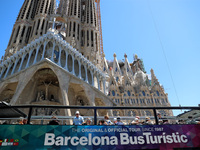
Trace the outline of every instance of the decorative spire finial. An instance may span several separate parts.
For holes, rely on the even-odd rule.
[[[124,57],[127,58],[127,54],[125,52]]]
[[[138,58],[137,54],[135,54],[135,58],[133,59],[137,60]]]

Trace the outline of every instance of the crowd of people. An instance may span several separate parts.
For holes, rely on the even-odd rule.
[[[111,121],[108,115],[105,115],[103,119],[98,120],[98,125],[152,125],[156,124],[154,120],[152,121],[150,117],[140,118],[140,116],[136,116],[132,121],[128,121],[124,120],[122,122],[122,118],[119,116],[115,118],[111,119],[113,120]],[[157,120],[159,125],[170,124],[200,124],[200,118],[198,119],[193,119],[193,117],[191,116],[187,116],[189,117],[185,120],[179,120],[174,123],[175,122],[171,122],[164,116],[163,118],[160,113],[157,113]],[[91,118],[86,118],[84,121],[84,117],[81,116],[79,111],[77,111],[75,112],[75,116],[73,119],[73,125],[92,125],[94,124]],[[52,116],[51,120],[48,123],[48,125],[58,125],[62,124],[58,119],[56,116]],[[20,124],[22,125],[27,124],[27,120],[28,119],[24,118],[17,123],[15,124]],[[1,124],[10,124],[5,121],[6,122],[0,123]]]
[[[98,125],[154,125],[155,123],[155,121],[152,121],[149,116],[144,119],[142,119],[138,116],[137,116],[130,122],[122,121],[120,116],[117,117],[112,120],[112,121],[110,120],[108,115],[106,115],[105,114],[104,119],[100,119],[98,122]],[[76,111],[75,116],[73,119],[73,125],[93,125],[92,119],[90,118],[86,118],[84,122],[84,118],[81,116],[79,111]],[[177,124],[200,124],[200,119],[199,121],[194,120],[190,115],[187,120],[187,121],[180,120],[175,123]],[[166,117],[162,117],[160,113],[157,113],[157,118],[159,126],[160,125],[167,124],[171,124],[167,118]],[[59,124],[59,120],[55,121],[57,119],[55,116],[51,118],[54,119],[50,121],[49,124],[54,126],[56,121],[56,124]]]

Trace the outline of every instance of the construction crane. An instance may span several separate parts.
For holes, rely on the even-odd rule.
[[[104,56],[102,55],[104,54],[103,47],[103,43],[102,30],[101,19],[100,4],[100,0],[95,0],[97,9],[98,24],[99,34],[99,46],[101,54],[101,57],[102,61]]]

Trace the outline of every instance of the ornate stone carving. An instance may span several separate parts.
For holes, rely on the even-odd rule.
[[[76,41],[74,37],[73,37],[71,41],[71,46],[75,48],[76,46]]]

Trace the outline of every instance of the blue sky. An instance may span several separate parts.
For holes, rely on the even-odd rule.
[[[198,75],[200,74],[200,58],[199,60],[200,52],[200,8],[199,10],[200,0],[101,0],[102,25],[103,33],[104,51],[108,60],[113,60],[113,54],[117,53],[117,59],[123,59],[125,52],[128,56],[129,63],[133,61],[133,54],[137,54],[139,58],[143,59],[145,68],[148,74],[150,74],[150,69],[153,68],[158,80],[164,87],[166,93],[168,93],[169,100],[172,106],[178,106],[179,102],[183,106],[198,106],[200,103],[200,89],[199,87],[200,83]],[[0,0],[0,16],[1,20],[0,29],[1,36],[0,37],[0,56],[4,55],[4,50],[6,49],[11,33],[12,29],[19,11],[22,5],[24,0],[16,0],[6,1]],[[172,76],[174,82],[175,88],[174,87],[171,77]],[[171,76],[170,75],[169,68],[171,72]]]

